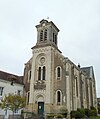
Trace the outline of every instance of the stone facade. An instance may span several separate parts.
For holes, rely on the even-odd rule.
[[[79,65],[77,66],[68,58],[67,58],[61,54],[63,53],[58,49],[58,40],[57,38],[59,30],[52,21],[48,22],[47,20],[42,20],[39,25],[36,26],[37,30],[37,41],[36,45],[32,48],[32,58],[25,64],[24,77],[25,91],[27,99],[27,106],[26,110],[29,111],[41,114],[45,113],[59,113],[61,108],[67,108],[69,113],[70,113],[71,110],[77,110],[77,108],[90,108],[90,106],[96,106],[96,94],[95,79],[94,75],[93,68],[92,66],[88,67],[83,67],[82,69]]]

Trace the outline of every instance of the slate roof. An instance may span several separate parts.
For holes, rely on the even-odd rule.
[[[81,68],[82,71],[86,73],[89,77],[94,79],[94,74],[93,67],[91,66],[89,67],[85,67]]]
[[[8,81],[10,81],[11,83],[12,79],[15,83],[22,84],[23,84],[23,76],[19,76],[12,74],[2,71],[0,71],[0,79]]]

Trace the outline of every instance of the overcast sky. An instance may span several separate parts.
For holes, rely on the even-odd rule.
[[[47,17],[49,17],[49,21],[53,21],[55,24],[60,30],[58,38],[58,45],[60,50],[62,51],[63,55],[67,57],[76,64],[80,63],[81,67],[93,66],[96,80],[97,96],[100,97],[100,55],[100,4],[100,0],[0,0],[0,70],[19,75],[23,75],[24,65],[31,57],[32,55],[31,47],[33,47],[36,43],[37,37],[36,39],[37,33],[35,26],[43,19],[47,19]]]

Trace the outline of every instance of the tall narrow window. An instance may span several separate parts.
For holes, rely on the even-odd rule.
[[[41,76],[43,76],[42,80],[45,80],[45,72],[46,70],[44,65],[43,68],[43,75]]]
[[[55,34],[53,32],[53,43],[55,40]]]
[[[78,98],[78,81],[77,77],[75,77],[76,79],[76,92]]]
[[[57,102],[56,100],[58,106],[59,105],[60,105],[62,101],[62,95],[60,90],[59,89],[56,93],[56,98]]]
[[[31,78],[31,70],[29,73],[29,81]]]
[[[57,46],[57,35],[55,35],[55,43]]]
[[[29,104],[29,100],[30,92],[27,92],[27,104]]]
[[[55,35],[55,43],[57,46],[57,35]]]
[[[61,76],[60,71],[60,67],[58,67],[57,70],[57,77],[59,78]]]
[[[57,94],[57,102],[60,103],[61,102],[61,98],[60,91],[58,91]]]
[[[40,41],[43,41],[43,31],[41,31],[40,34]]]
[[[44,33],[44,40],[47,40],[47,30],[45,30]]]
[[[3,94],[3,91],[4,87],[0,87],[0,96],[4,95]]]
[[[59,80],[61,79],[62,75],[62,70],[61,66],[57,66],[56,69],[56,79]]]
[[[20,97],[21,94],[21,90],[18,90],[17,93]]]
[[[40,68],[39,66],[38,73],[38,80],[45,80],[46,74],[46,67],[45,66],[41,66]]]
[[[28,73],[28,83],[31,79],[31,70],[29,70]]]
[[[39,67],[38,74],[38,80],[41,80],[41,67]]]

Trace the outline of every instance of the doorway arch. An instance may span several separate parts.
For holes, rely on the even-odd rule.
[[[36,96],[36,98],[38,106],[38,113],[39,115],[43,115],[44,113],[44,96],[39,94],[39,95]]]

